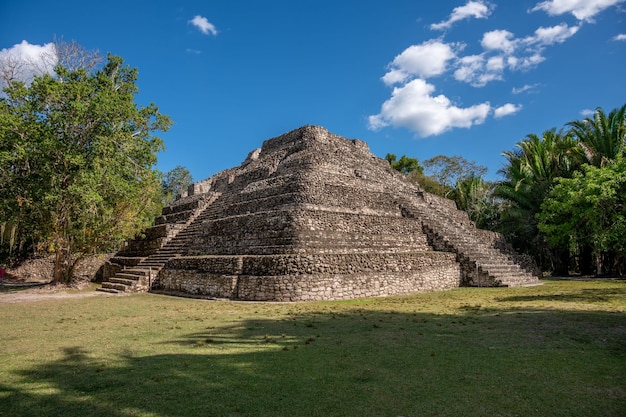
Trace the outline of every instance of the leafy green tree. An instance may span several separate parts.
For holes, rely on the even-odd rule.
[[[164,174],[162,182],[162,188],[167,202],[171,202],[177,195],[183,195],[191,184],[193,184],[193,178],[188,169],[179,165]]]
[[[418,159],[408,157],[404,155],[398,160],[395,154],[388,153],[385,158],[390,164],[392,168],[407,175],[421,186],[427,192],[442,196],[446,195],[450,188],[441,184],[435,179],[424,174],[424,168],[419,163]]]
[[[84,256],[93,252],[112,249],[147,226],[158,209],[161,188],[155,165],[157,152],[163,148],[163,142],[152,132],[168,130],[170,119],[162,114],[154,104],[143,107],[135,104],[137,70],[124,65],[122,58],[109,55],[101,69],[68,68],[61,62],[55,67],[53,75],[47,74],[36,76],[30,85],[14,80],[4,90],[5,96],[0,100],[0,197],[2,218],[19,225],[20,233],[27,234],[39,247],[55,252],[54,281],[70,282],[75,267]]]
[[[410,177],[416,181],[425,191],[442,197],[448,197],[451,190],[451,187],[445,185],[440,183],[434,178],[425,174],[420,171],[415,171],[410,174]]]
[[[591,247],[595,255],[596,274],[599,275],[603,272],[611,272],[619,266],[623,266],[626,255],[626,158],[617,155],[616,160],[605,162],[601,168],[584,164],[582,172],[575,172],[573,178],[558,178],[556,184],[545,199],[537,216],[539,220],[539,229],[546,235],[549,242],[556,247],[562,247],[573,242],[578,245],[587,245]]]
[[[468,177],[457,182],[450,196],[456,203],[458,208],[467,212],[469,217],[479,228],[492,230],[496,227],[499,215],[499,201],[495,198],[494,193],[495,184],[487,181],[480,177]]]
[[[619,156],[625,155],[626,125],[626,104],[620,108],[612,110],[607,116],[601,108],[596,109],[592,118],[587,117],[581,121],[573,121],[569,123],[571,133],[579,142],[581,148],[583,149],[586,162],[597,167],[601,167],[606,163],[614,160]]]
[[[467,178],[476,177],[482,177],[487,173],[487,168],[477,164],[473,161],[469,161],[460,156],[451,156],[439,155],[424,161],[424,169],[427,174],[435,179],[439,183],[451,191],[453,186],[456,182]]]
[[[395,154],[388,153],[385,158],[390,164],[391,168],[396,170],[405,174],[409,174],[413,172],[423,172],[423,167],[419,163],[418,159],[412,158],[407,157],[406,155],[402,155],[398,161]]]
[[[533,256],[544,269],[552,269],[555,274],[568,274],[569,250],[565,248],[549,248],[544,237],[539,231],[536,216],[539,212],[543,201],[549,192],[556,178],[569,177],[578,166],[579,160],[576,143],[570,135],[554,129],[545,131],[541,137],[531,134],[516,144],[517,150],[503,152],[508,161],[507,165],[499,172],[505,177],[495,188],[495,196],[503,200],[499,229],[518,250]]]

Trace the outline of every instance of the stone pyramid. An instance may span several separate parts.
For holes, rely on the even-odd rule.
[[[266,141],[238,167],[224,171],[191,186],[188,194],[163,209],[162,215],[142,238],[132,241],[112,259],[105,273],[102,291],[150,290],[183,295],[248,300],[291,301],[345,299],[450,289],[461,286],[518,286],[539,284],[538,278],[519,266],[520,259],[498,234],[476,229],[464,212],[457,210],[453,201],[429,194],[404,175],[390,168],[388,162],[371,154],[366,143],[341,137],[316,126],[306,126]]]

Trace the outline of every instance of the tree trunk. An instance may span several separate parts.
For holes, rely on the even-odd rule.
[[[601,251],[597,251],[595,252],[596,264],[596,276],[601,276],[602,274],[602,253]]]
[[[588,245],[584,245],[580,248],[579,263],[579,271],[581,275],[591,275],[594,273],[593,262],[593,249]]]
[[[58,283],[67,283],[71,281],[72,277],[72,272],[71,251],[68,243],[66,239],[59,239],[57,243],[55,259],[53,282]]]
[[[551,275],[558,276],[569,276],[569,266],[570,254],[568,249],[557,248],[553,250],[554,268]]]

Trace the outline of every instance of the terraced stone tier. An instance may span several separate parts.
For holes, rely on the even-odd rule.
[[[160,287],[170,292],[220,298],[229,298],[262,301],[292,301],[325,300],[394,295],[425,291],[445,290],[459,287],[461,280],[460,266],[454,261],[454,254],[441,252],[417,252],[410,254],[383,253],[353,254],[279,255],[257,256],[208,256],[177,258],[169,262],[167,268],[161,272]]]

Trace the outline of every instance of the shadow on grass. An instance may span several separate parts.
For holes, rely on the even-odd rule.
[[[624,297],[624,290],[617,288],[602,288],[594,289],[587,288],[576,291],[568,291],[545,294],[536,294],[525,296],[510,296],[497,299],[497,301],[506,302],[532,302],[536,301],[551,302],[580,302],[589,303],[606,302]]]
[[[463,314],[445,315],[357,309],[351,311],[292,314],[278,319],[240,320],[229,326],[213,327],[172,340],[162,340],[164,354],[144,356],[122,351],[112,363],[91,353],[89,346],[68,346],[62,359],[39,366],[24,366],[18,373],[22,382],[19,388],[0,384],[0,416],[154,416],[483,416],[624,416],[626,409],[626,315],[606,312],[579,312],[483,308],[467,307]]]

